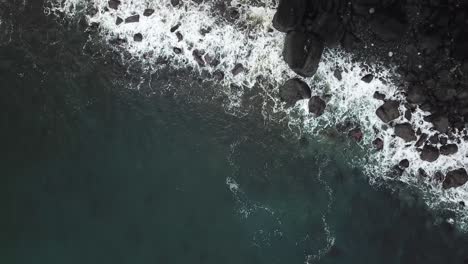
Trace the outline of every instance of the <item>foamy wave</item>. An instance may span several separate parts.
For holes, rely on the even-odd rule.
[[[291,116],[288,121],[291,126],[298,126],[311,135],[317,135],[347,120],[351,120],[359,124],[365,135],[361,147],[369,153],[359,161],[371,178],[387,179],[387,172],[402,159],[408,159],[411,165],[399,179],[424,191],[427,205],[436,208],[449,208],[459,213],[458,223],[467,225],[468,215],[458,207],[458,202],[463,201],[468,205],[468,185],[456,189],[442,190],[440,183],[435,183],[429,178],[416,177],[418,169],[423,168],[430,176],[439,171],[444,173],[452,169],[467,166],[468,143],[461,141],[457,155],[443,156],[433,163],[421,161],[414,144],[407,145],[402,139],[395,137],[392,128],[382,129],[383,124],[374,113],[382,103],[372,97],[376,90],[395,100],[404,101],[404,97],[399,93],[397,86],[392,84],[392,77],[396,77],[392,69],[374,65],[364,65],[353,62],[351,55],[338,50],[329,50],[324,53],[317,75],[306,80],[313,89],[312,93],[327,97],[327,108],[325,114],[318,118],[308,115],[307,100],[299,101],[293,109],[285,109],[277,98],[278,86],[295,75],[282,60],[283,34],[272,30],[271,20],[274,14],[274,1],[264,1],[264,7],[251,6],[245,1],[233,1],[241,17],[234,24],[213,15],[213,3],[205,3],[200,5],[187,1],[180,7],[173,7],[168,0],[145,0],[123,1],[117,10],[107,10],[108,0],[50,0],[51,5],[46,12],[62,12],[70,16],[81,14],[90,5],[94,8],[94,12],[86,14],[89,22],[99,23],[101,37],[110,43],[117,38],[127,40],[118,44],[108,44],[112,47],[126,50],[132,57],[144,63],[145,71],[158,71],[158,59],[167,58],[173,68],[192,68],[199,71],[205,70],[211,73],[222,71],[225,75],[219,93],[223,94],[231,101],[227,108],[243,108],[242,97],[245,91],[255,86],[259,77],[266,79],[275,89],[264,88],[267,100],[274,103],[272,112],[287,112]],[[200,67],[191,52],[196,49],[205,51],[209,56],[218,58],[220,62],[217,66]],[[415,127],[430,135],[434,133],[431,124],[422,120],[426,113],[417,108],[410,123]],[[116,25],[117,16],[123,19],[135,14],[140,14],[140,22]],[[379,152],[374,151],[371,142],[377,137],[384,139],[384,149]],[[372,72],[376,78],[370,83],[362,82],[361,77]],[[239,62],[247,70],[236,75],[231,72]],[[170,29],[179,24],[177,31],[184,36],[181,42]],[[142,16],[145,8],[151,8],[155,10],[154,14],[148,17]],[[333,73],[337,67],[342,70],[342,79],[338,80]],[[140,32],[144,39],[140,42],[133,41],[133,36]],[[242,89],[231,89],[231,84],[240,85]],[[174,47],[182,50],[182,54],[174,54]],[[231,187],[235,189],[235,185],[227,184]],[[396,121],[403,121],[403,117]]]

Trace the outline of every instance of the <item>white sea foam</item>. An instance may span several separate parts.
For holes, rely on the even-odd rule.
[[[89,22],[100,23],[100,36],[105,40],[110,41],[117,38],[126,39],[119,47],[130,53],[132,57],[144,63],[145,71],[158,71],[156,60],[162,57],[168,59],[172,68],[191,67],[198,71],[202,70],[192,55],[193,49],[204,50],[208,55],[219,57],[220,63],[217,67],[203,67],[210,72],[221,70],[226,74],[219,92],[231,100],[226,109],[239,109],[243,107],[242,94],[256,84],[258,77],[266,78],[272,86],[277,87],[282,83],[295,75],[282,60],[281,54],[284,35],[276,31],[270,31],[272,18],[274,13],[274,1],[265,0],[265,7],[254,7],[242,0],[232,1],[239,9],[240,17],[236,23],[230,23],[223,19],[212,15],[212,4],[208,3],[199,5],[185,0],[183,7],[173,7],[168,0],[143,0],[123,1],[118,10],[106,10],[108,0],[49,0],[52,5],[45,11],[50,13],[62,12],[71,17],[82,13],[85,5],[90,4],[98,11],[87,15]],[[457,206],[458,202],[463,201],[468,205],[468,185],[455,189],[443,190],[439,184],[416,176],[419,168],[423,168],[429,175],[434,175],[438,170],[444,173],[452,169],[463,167],[467,168],[468,143],[461,141],[458,153],[452,156],[442,156],[436,161],[432,163],[421,161],[414,144],[408,146],[402,139],[395,137],[392,128],[382,129],[383,124],[374,113],[382,102],[373,98],[374,92],[378,91],[395,100],[405,101],[391,80],[395,75],[391,69],[353,62],[351,55],[338,50],[327,50],[323,57],[318,71],[315,77],[306,80],[313,89],[313,94],[327,96],[327,108],[325,114],[318,118],[308,115],[307,100],[300,101],[293,109],[285,109],[276,96],[278,89],[265,89],[265,99],[273,103],[272,112],[284,111],[290,114],[289,122],[291,126],[300,126],[305,133],[317,135],[341,122],[349,119],[358,123],[365,135],[361,147],[369,150],[366,157],[358,161],[374,182],[386,178],[387,172],[402,159],[409,159],[410,166],[399,180],[422,189],[428,206],[441,209],[449,207],[458,213],[457,224],[467,225],[468,215]],[[422,120],[426,113],[417,108],[410,123],[429,135],[433,134],[432,125]],[[116,25],[117,17],[125,18],[136,13],[140,14],[140,22]],[[370,143],[377,137],[383,138],[385,146],[383,151],[375,152]],[[230,72],[238,62],[248,70],[235,76]],[[370,84],[360,81],[366,73],[373,73],[376,77]],[[169,29],[180,23],[178,30],[184,37],[183,41],[178,41],[177,36]],[[145,8],[152,8],[156,10],[152,16],[146,17],[142,15]],[[333,72],[338,66],[342,71],[342,80],[335,78]],[[132,41],[135,33],[143,34],[143,42]],[[174,47],[182,49],[183,53],[178,55],[173,52]],[[231,182],[227,182],[232,191],[236,191],[236,185]],[[243,89],[231,90],[231,84],[239,85]],[[203,35],[200,30],[210,28],[209,32]],[[397,122],[403,122],[402,116]]]

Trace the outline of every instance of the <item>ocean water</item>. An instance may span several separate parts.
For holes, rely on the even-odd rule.
[[[370,156],[367,148],[327,129],[344,118],[360,121],[365,132],[375,124],[368,109],[379,105],[365,96],[381,89],[391,95],[396,90],[385,78],[391,70],[381,71],[383,81],[353,91],[367,91],[343,99],[336,96],[339,92],[349,92],[363,71],[357,64],[349,69],[342,82],[333,81],[328,69],[339,63],[346,66],[352,61],[338,51],[325,59],[321,66],[321,79],[307,80],[318,88],[313,93],[332,93],[331,107],[341,105],[321,120],[303,118],[303,101],[293,109],[283,109],[274,98],[276,83],[290,76],[279,67],[271,69],[270,90],[259,77],[271,62],[261,65],[250,56],[242,63],[246,66],[258,65],[259,69],[237,76],[229,76],[230,61],[226,59],[222,65],[227,73],[224,82],[205,81],[209,74],[192,64],[183,67],[179,64],[138,59],[136,46],[149,43],[130,44],[121,51],[108,48],[106,28],[90,36],[75,18],[48,16],[44,15],[44,5],[21,1],[12,16],[1,18],[0,79],[2,88],[0,121],[0,209],[0,263],[307,263],[466,263],[468,256],[468,235],[461,224],[463,208],[457,204],[460,196],[444,195],[453,199],[452,203],[438,202],[439,195],[388,176],[388,158],[393,152]],[[264,43],[274,43],[279,36],[273,36]],[[191,14],[204,14],[195,9]],[[281,61],[272,54],[271,59]]]

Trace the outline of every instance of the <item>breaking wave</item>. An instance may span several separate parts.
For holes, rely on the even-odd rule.
[[[207,72],[213,76],[218,72],[224,73],[218,93],[229,99],[225,107],[229,111],[242,109],[246,103],[242,99],[244,94],[255,87],[260,87],[264,91],[263,100],[269,103],[271,113],[286,113],[288,125],[300,128],[301,133],[322,140],[324,132],[346,121],[352,121],[362,129],[364,138],[360,145],[365,155],[350,162],[364,169],[373,184],[378,184],[399,181],[418,188],[424,197],[427,205],[435,209],[447,209],[457,213],[456,219],[446,219],[453,221],[461,227],[468,227],[468,213],[459,206],[460,201],[468,205],[468,185],[443,191],[441,184],[430,177],[418,177],[418,169],[422,168],[430,175],[462,167],[468,168],[466,157],[468,153],[468,142],[454,140],[448,140],[458,144],[459,152],[451,156],[442,156],[433,163],[420,160],[417,148],[394,136],[393,128],[386,126],[374,113],[382,102],[372,97],[376,91],[385,94],[386,98],[405,102],[404,97],[393,80],[398,77],[392,68],[355,62],[352,55],[338,49],[326,50],[316,75],[305,80],[312,88],[312,93],[326,98],[327,106],[325,114],[317,118],[308,114],[307,100],[299,101],[295,107],[287,109],[277,98],[278,86],[296,75],[288,67],[282,58],[283,34],[272,29],[271,21],[275,11],[276,0],[251,1],[233,0],[227,8],[235,8],[236,19],[231,21],[227,15],[215,15],[218,7],[216,1],[197,4],[189,0],[176,7],[172,6],[169,0],[143,0],[123,1],[117,9],[109,9],[107,0],[50,0],[44,12],[65,14],[69,18],[85,16],[89,24],[99,24],[99,36],[108,43],[111,49],[122,50],[131,55],[129,60],[136,60],[142,63],[143,71],[156,72],[162,67],[168,66],[157,63],[163,57],[174,70],[190,68],[200,72]],[[435,134],[432,124],[422,119],[429,114],[417,108],[410,123],[428,136]],[[401,177],[395,178],[390,173],[393,166],[403,159],[408,159],[410,164]],[[377,137],[384,139],[383,151],[375,151],[371,142]],[[139,23],[116,23],[118,18],[123,19],[139,14]],[[361,81],[362,76],[371,73],[376,77],[370,84]],[[231,178],[227,183],[234,193],[238,187]],[[144,9],[154,9],[154,13],[149,16],[143,16]],[[141,34],[141,41],[134,41],[135,34]],[[334,73],[338,69],[341,73],[341,78],[337,78]],[[193,55],[195,49],[200,55],[198,59]],[[242,71],[232,71],[241,64]],[[268,87],[261,83],[262,79],[268,81]],[[401,104],[401,113],[407,109]],[[404,121],[402,115],[396,122]]]

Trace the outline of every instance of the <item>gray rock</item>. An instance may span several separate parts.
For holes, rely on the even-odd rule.
[[[460,168],[449,172],[447,173],[443,182],[443,188],[446,189],[459,187],[465,184],[468,180],[468,175],[465,169],[464,168]]]
[[[316,72],[324,49],[324,45],[322,41],[314,35],[296,31],[292,31],[287,34],[284,45],[283,54],[284,59],[291,69],[301,76],[306,77],[312,77]]]
[[[440,153],[443,155],[452,155],[458,152],[458,146],[455,144],[446,144],[448,145],[443,145],[440,149]]]
[[[286,102],[287,105],[290,106],[294,105],[297,101],[304,99],[310,98],[311,96],[311,90],[309,86],[304,82],[298,78],[294,78],[287,81],[279,88],[279,94],[282,101]]]
[[[140,16],[138,15],[133,15],[131,16],[130,16],[125,19],[125,23],[134,23],[139,22],[139,20]]]
[[[326,107],[326,102],[318,96],[313,96],[309,101],[308,105],[309,109],[309,112],[313,114],[318,117],[319,116],[320,116],[323,114]]]
[[[399,102],[395,101],[386,101],[383,105],[378,108],[376,112],[377,116],[384,122],[387,123],[399,117],[400,116],[399,107]]]
[[[417,138],[415,134],[415,132],[412,127],[411,124],[407,123],[402,123],[404,124],[397,124],[394,129],[395,133],[395,135],[401,138],[407,142],[415,141]]]
[[[439,149],[433,146],[428,145],[426,144],[423,148],[420,157],[423,161],[433,162],[438,159],[439,155],[440,157]]]

